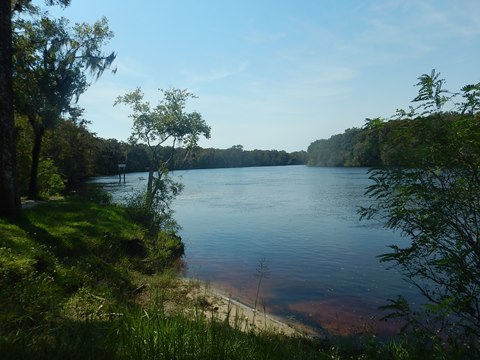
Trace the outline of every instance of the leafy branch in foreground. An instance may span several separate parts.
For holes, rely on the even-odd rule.
[[[370,169],[370,179],[374,182],[367,189],[366,193],[372,200],[371,206],[359,210],[362,219],[375,217],[383,219],[387,228],[400,231],[402,235],[411,239],[410,245],[404,248],[393,245],[390,252],[380,256],[381,261],[393,263],[408,281],[419,289],[425,300],[421,316],[413,312],[403,298],[399,298],[386,308],[407,319],[409,324],[423,331],[427,330],[433,336],[446,337],[469,344],[477,349],[480,335],[480,117],[478,112],[480,97],[476,85],[462,88],[466,102],[456,104],[457,113],[440,111],[446,99],[437,75],[433,71],[431,79],[425,75],[420,78],[421,92],[414,101],[423,101],[422,113],[417,119],[415,130],[426,134],[419,153],[411,152],[411,167],[395,168],[390,167]]]

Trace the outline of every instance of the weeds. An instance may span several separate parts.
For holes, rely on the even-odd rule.
[[[256,269],[256,273],[254,274],[258,279],[257,287],[254,305],[253,325],[255,325],[255,317],[257,310],[257,305],[262,281],[264,278],[268,278],[269,274],[269,270],[268,266],[266,262],[266,258],[262,257],[259,261]],[[265,308],[266,307],[265,303],[263,301],[264,307]]]
[[[290,359],[301,358],[320,359],[325,358],[313,344],[303,344],[301,339],[286,338],[272,334],[265,336],[248,334],[241,331],[243,323],[237,313],[233,316],[237,319],[229,319],[234,315],[230,312],[225,321],[207,320],[203,314],[199,313],[192,320],[180,315],[167,316],[162,309],[150,308],[142,313],[138,312],[123,318],[116,324],[118,336],[113,340],[119,344],[117,356],[122,359],[264,359]]]

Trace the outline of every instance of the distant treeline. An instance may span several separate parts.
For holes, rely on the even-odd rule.
[[[59,120],[55,130],[46,132],[40,156],[39,173],[39,185],[41,192],[51,191],[53,193],[60,191],[64,185],[72,185],[84,179],[94,176],[116,174],[118,170],[118,163],[127,160],[126,171],[131,172],[141,172],[146,170],[151,162],[151,153],[146,145],[142,144],[133,145],[113,139],[104,139],[89,131],[86,123],[67,120]],[[175,150],[172,169],[188,169],[234,167],[291,165],[306,163],[306,151],[290,153],[274,150],[258,150],[246,151],[240,144],[227,149],[198,148],[188,152],[181,148]],[[20,188],[22,195],[27,193],[29,182],[34,138],[32,130],[26,118],[18,117],[16,121],[17,141],[17,169]],[[161,148],[161,156],[166,159],[171,156],[171,148]]]
[[[300,165],[306,163],[306,152],[302,151],[290,153],[284,151],[272,150],[244,150],[240,144],[227,149],[203,148],[197,148],[192,151],[188,151],[182,148],[175,149],[171,170],[186,169],[230,168],[235,167],[278,166],[291,165]],[[135,172],[144,171],[150,164],[149,151],[147,146],[143,144],[138,144],[128,148],[127,169],[128,172]],[[163,148],[161,152],[161,157],[167,159],[170,155],[171,148]],[[111,172],[115,172],[117,169],[110,168]]]
[[[448,135],[462,130],[462,123],[463,115],[458,113],[450,113],[439,116],[434,114],[427,117],[418,117],[414,119],[401,119],[386,121],[378,118],[374,119],[367,119],[365,126],[361,128],[349,128],[342,134],[333,135],[328,139],[317,140],[309,145],[307,153],[307,166],[330,166],[334,167],[361,166],[369,167],[382,166],[413,166],[420,162],[427,163],[439,147],[449,146]]]

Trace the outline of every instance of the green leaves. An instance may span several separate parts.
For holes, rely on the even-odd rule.
[[[387,167],[370,170],[371,185],[367,189],[366,193],[372,200],[370,207],[359,209],[360,218],[379,218],[383,220],[385,227],[399,231],[411,240],[411,245],[404,248],[393,245],[390,252],[380,256],[381,261],[392,263],[410,283],[419,289],[425,300],[422,314],[414,314],[404,299],[398,299],[384,309],[395,311],[393,316],[405,317],[409,324],[435,335],[450,336],[457,342],[459,338],[466,342],[475,341],[480,337],[480,245],[479,241],[480,227],[480,126],[478,114],[479,85],[468,85],[463,88],[465,102],[456,105],[459,112],[455,114],[441,111],[442,107],[453,95],[442,88],[444,80],[433,70],[430,75],[425,74],[419,77],[419,94],[413,101],[423,102],[418,108],[423,110],[422,114],[399,134],[399,141],[410,145],[405,150],[405,156],[411,160],[404,163],[407,167],[395,168]],[[413,135],[422,141],[418,143],[404,141]]]
[[[440,73],[437,73],[433,68],[430,75],[426,74],[421,75],[418,79],[420,81],[415,85],[420,87],[420,89],[417,97],[414,98],[413,102],[424,102],[418,107],[423,109],[421,115],[425,115],[433,111],[440,111],[443,106],[449,99],[445,94],[449,94],[449,92],[442,88],[445,82],[445,79],[440,79]]]
[[[186,112],[187,99],[195,98],[194,94],[185,89],[177,89],[161,90],[163,97],[153,109],[149,102],[144,100],[144,95],[139,87],[133,91],[122,96],[116,97],[115,106],[122,103],[130,106],[133,112],[130,116],[133,120],[133,131],[130,139],[132,143],[141,142],[147,143],[154,154],[156,153],[159,146],[168,141],[175,145],[178,143],[185,143],[186,147],[190,149],[194,148],[197,144],[200,136],[210,138],[210,129],[199,112]]]
[[[36,183],[41,146],[45,133],[58,127],[62,116],[69,115],[75,120],[82,113],[76,104],[81,96],[91,84],[90,76],[96,80],[111,66],[116,57],[116,53],[104,54],[102,48],[114,36],[108,27],[108,20],[104,18],[91,25],[84,23],[71,28],[66,18],[52,19],[46,14],[39,14],[33,11],[28,18],[15,20],[14,25],[13,38],[14,56],[13,77],[14,105],[16,113],[27,118],[34,132],[35,138],[32,154],[32,161],[29,196],[33,198],[37,197],[38,191]],[[54,1],[66,4],[69,1]]]
[[[172,201],[182,189],[182,185],[171,180],[168,176],[168,170],[174,160],[174,154],[177,145],[184,144],[187,152],[196,147],[200,136],[210,137],[210,128],[203,119],[199,112],[186,112],[186,106],[187,100],[196,96],[187,90],[177,89],[162,90],[163,96],[155,107],[151,107],[149,102],[144,100],[144,95],[139,87],[133,91],[117,98],[114,105],[122,104],[129,105],[133,111],[130,116],[133,120],[132,134],[129,140],[133,143],[145,143],[150,151],[152,159],[146,193],[137,195],[136,207],[142,210],[141,214],[145,215],[146,222],[154,234],[158,233],[159,228],[175,232],[178,228],[173,218],[173,212],[170,207]],[[166,142],[170,147],[169,155],[165,158],[161,153],[161,146]]]
[[[45,121],[49,118],[57,118],[63,113],[68,113],[72,107],[72,103],[77,102],[80,95],[84,93],[90,84],[87,77],[86,71],[96,80],[111,66],[116,57],[116,53],[104,54],[102,49],[113,36],[108,27],[108,22],[105,17],[91,25],[85,23],[70,27],[66,18],[52,19],[46,16],[41,16],[25,20],[19,20],[15,22],[14,41],[14,78],[15,102],[17,111],[28,116],[37,115]]]
[[[472,115],[476,113],[480,108],[480,83],[476,83],[478,84],[474,84],[466,85],[460,89],[463,93],[462,95],[465,100],[463,104],[460,104],[463,113],[467,112]]]

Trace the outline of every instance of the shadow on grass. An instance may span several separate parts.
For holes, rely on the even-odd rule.
[[[112,351],[110,333],[111,323],[99,321],[69,321],[65,320],[56,328],[48,329],[41,333],[35,332],[19,332],[7,337],[0,337],[0,352],[2,355],[2,359],[97,359],[114,359],[115,355]]]
[[[80,201],[67,202],[55,201],[25,211],[22,219],[12,223],[0,223],[0,247],[4,247],[5,261],[0,262],[0,283],[2,287],[0,293],[9,296],[4,301],[0,317],[11,319],[8,324],[18,324],[18,319],[27,319],[21,323],[30,324],[28,317],[34,318],[35,322],[56,315],[63,304],[73,297],[78,297],[77,292],[82,289],[102,299],[109,299],[102,302],[103,310],[113,308],[120,304],[130,303],[133,299],[130,295],[134,287],[125,264],[131,268],[138,259],[130,259],[122,244],[131,235],[123,231],[130,226],[121,221],[121,209],[102,206]],[[90,218],[92,222],[100,223],[101,227],[97,229],[95,224],[90,224]],[[9,325],[4,323],[0,328],[7,329]],[[51,302],[51,308],[45,308]],[[37,308],[43,309],[40,313]]]

